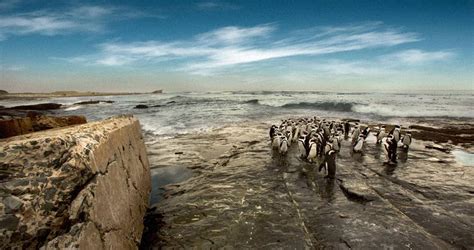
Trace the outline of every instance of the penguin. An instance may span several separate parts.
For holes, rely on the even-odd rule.
[[[385,163],[389,164],[393,164],[397,163],[396,158],[397,158],[396,147],[397,144],[393,136],[392,135],[388,135],[383,141],[384,150],[387,160]]]
[[[271,141],[275,135],[275,132],[277,127],[276,125],[272,125],[269,132],[270,137]]]
[[[298,140],[298,147],[299,153],[301,158],[306,158],[307,154],[307,150],[305,146],[305,141],[304,143],[305,138],[304,136],[300,136]]]
[[[333,147],[333,148],[337,153],[340,149],[340,146],[337,135],[334,136],[330,138],[330,142],[332,143]]]
[[[283,135],[281,133],[277,133],[273,138],[272,143],[272,148],[275,149],[279,149],[281,140],[281,138],[279,138]]]
[[[307,155],[309,154],[310,146],[310,142],[312,138],[312,133],[307,133],[305,136],[305,138],[304,145],[307,151],[306,154]]]
[[[318,156],[322,156],[323,155],[323,151],[326,143],[326,140],[323,134],[323,131],[321,131],[315,135],[316,140],[317,144],[317,154]]]
[[[335,136],[332,139],[333,143],[332,141],[333,148],[336,152],[336,153],[340,152],[341,144],[341,136],[340,132],[336,132]]]
[[[395,125],[395,127],[391,130],[389,134],[392,135],[394,140],[398,143],[400,141],[400,137],[401,127],[399,125]]]
[[[364,135],[361,134],[356,142],[353,147],[353,152],[357,152],[356,153],[362,152],[363,146],[365,140]]]
[[[285,155],[288,151],[289,143],[286,137],[282,135],[279,149],[279,153],[283,155]]]
[[[364,139],[368,139],[367,138],[370,132],[370,128],[367,126],[361,133],[364,137]]]
[[[323,128],[323,133],[324,131],[323,135],[326,140],[328,139],[331,133],[329,126],[325,125]]]
[[[410,131],[407,131],[402,140],[404,150],[408,150],[409,147],[412,141],[412,136]]]
[[[355,144],[358,140],[360,133],[360,128],[357,126],[355,126],[354,131],[352,133],[352,144],[355,145]]]
[[[291,145],[291,139],[293,136],[292,137],[291,127],[288,127],[287,132],[286,130],[285,138],[287,138],[287,143],[289,148]]]
[[[307,155],[307,160],[310,162],[314,162],[315,159],[317,155],[317,143],[313,140],[311,140],[309,148],[308,157]]]
[[[299,139],[300,133],[300,127],[298,124],[296,127],[295,125],[293,132],[293,136],[292,141],[295,142]]]
[[[382,140],[386,135],[387,134],[385,130],[385,126],[383,124],[377,133],[376,136],[377,140],[376,138],[376,144],[380,144],[382,141]]]
[[[348,136],[350,129],[350,124],[347,120],[344,124],[344,137],[347,138],[348,138]]]
[[[336,156],[337,152],[333,149],[330,149],[324,158],[325,163],[326,161],[327,171],[328,173],[325,178],[334,179],[336,176]]]

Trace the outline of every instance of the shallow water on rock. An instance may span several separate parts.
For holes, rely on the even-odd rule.
[[[156,168],[151,170],[152,190],[150,196],[150,204],[154,204],[160,201],[163,197],[164,190],[163,188],[165,185],[174,184],[185,181],[186,180],[193,176],[193,172],[185,166],[170,166],[166,167]]]
[[[464,166],[470,166],[470,167],[474,166],[474,154],[470,153],[460,150],[455,150],[451,153],[455,156],[456,161],[457,161]]]

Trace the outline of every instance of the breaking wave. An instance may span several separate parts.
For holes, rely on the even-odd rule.
[[[313,102],[315,103],[307,102],[301,102],[299,103],[290,103],[282,105],[281,108],[296,109],[313,109],[322,110],[335,111],[350,112],[354,111],[352,109],[354,105],[353,103],[335,102]]]

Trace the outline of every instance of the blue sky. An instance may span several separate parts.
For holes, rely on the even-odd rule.
[[[44,1],[0,0],[0,88],[13,92],[26,91],[42,92],[59,90],[126,91],[140,92],[161,89],[169,91],[251,90],[415,91],[436,90],[474,90],[474,1],[235,1]]]

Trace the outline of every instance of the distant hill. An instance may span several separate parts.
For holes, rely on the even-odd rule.
[[[54,91],[56,92],[52,92],[51,94],[60,95],[72,95],[80,93],[77,91]]]
[[[0,90],[0,95],[4,95],[9,93],[8,92],[4,90]]]
[[[151,93],[153,94],[162,94],[163,92],[163,90],[156,90]]]

